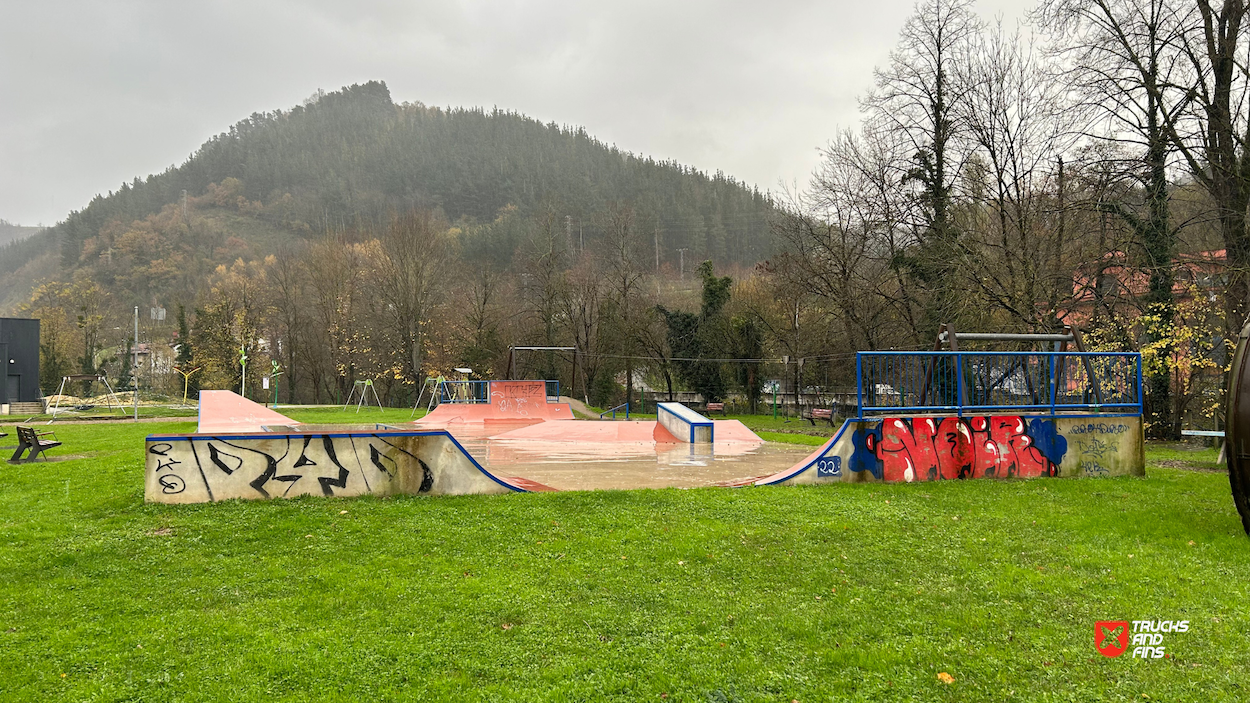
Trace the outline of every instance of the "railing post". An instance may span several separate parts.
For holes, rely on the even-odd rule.
[[[962,370],[962,353],[956,353],[955,357],[956,365],[956,379],[957,391],[956,395],[957,411],[957,416],[962,417],[964,402],[963,375]]]
[[[1058,387],[1056,373],[1056,354],[1052,351],[1049,355],[1049,370],[1050,374],[1049,383],[1051,389],[1050,400],[1050,415],[1054,418],[1057,398],[1057,393]]]
[[[862,352],[858,352],[856,356],[857,376],[857,401],[859,413],[862,416],[864,407],[863,396],[863,381]]]
[[[1137,408],[1139,416],[1144,413],[1144,383],[1141,353],[1136,353],[1137,381]]]

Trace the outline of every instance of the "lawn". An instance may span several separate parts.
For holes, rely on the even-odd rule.
[[[552,493],[450,498],[306,499],[174,507],[142,503],[142,436],[191,429],[187,422],[58,426],[59,454],[83,459],[0,467],[0,700],[187,701],[536,700],[775,701],[884,700],[947,701],[1243,701],[1250,697],[1250,559],[1224,474],[1214,470],[1214,451],[1152,446],[1147,478],[948,482],[924,484]],[[1103,658],[1094,648],[1095,620],[1190,620],[1188,633],[1165,636],[1166,659]],[[283,411],[305,422],[357,421],[337,411]]]

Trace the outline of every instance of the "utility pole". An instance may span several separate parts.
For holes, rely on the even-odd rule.
[[[654,233],[655,259],[655,273],[658,278],[660,271],[659,235],[659,228],[657,224]]]
[[[138,373],[137,362],[139,349],[138,348],[138,314],[139,308],[136,304],[134,307],[134,338],[135,342],[134,351],[134,356],[132,364],[132,381],[134,388],[134,406],[133,415],[135,420],[138,421]]]
[[[241,343],[240,350],[241,376],[241,383],[240,394],[246,399],[246,369],[248,357],[247,358],[245,345]]]
[[[183,223],[186,224],[187,220],[187,190],[183,188],[181,192],[182,204],[182,215]]]
[[[684,253],[688,248],[679,248],[678,250],[680,255],[679,274],[679,280],[684,283]]]

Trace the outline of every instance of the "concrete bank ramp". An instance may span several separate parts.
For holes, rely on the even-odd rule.
[[[499,494],[553,489],[524,479],[498,477],[487,471],[446,431],[376,431],[371,432],[150,435],[145,442],[145,501],[163,503],[198,503],[234,499],[286,498],[300,496],[425,495]]]
[[[422,428],[439,429],[459,424],[479,424],[500,421],[514,422],[520,424],[542,422],[552,420],[574,420],[574,415],[568,403],[547,403],[546,386],[545,381],[492,381],[489,385],[490,393],[489,402],[445,402],[412,424]]]
[[[263,432],[265,426],[295,426],[299,423],[265,406],[249,400],[231,391],[219,390],[202,390],[199,397],[198,433],[222,433]]]
[[[756,480],[753,485],[810,484],[844,481],[906,482],[974,478],[1010,478],[1145,475],[1142,418],[1116,415],[1067,417],[1005,415],[952,417],[916,416],[846,420],[831,440],[790,469]]]

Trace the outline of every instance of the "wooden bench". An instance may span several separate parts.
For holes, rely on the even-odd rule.
[[[807,420],[814,426],[817,419],[830,423],[831,428],[833,425],[833,410],[826,408],[813,408],[803,414],[802,418]]]
[[[726,416],[725,403],[721,402],[710,402],[706,404],[706,412],[710,413],[719,411],[724,416]]]
[[[39,454],[49,449],[61,446],[62,442],[56,441],[54,431],[40,432],[31,427],[17,426],[16,429],[19,441],[19,445],[10,459],[9,463],[22,463],[36,460]],[[30,449],[29,455],[23,460],[21,455]],[[49,436],[54,439],[48,440],[43,438]]]

